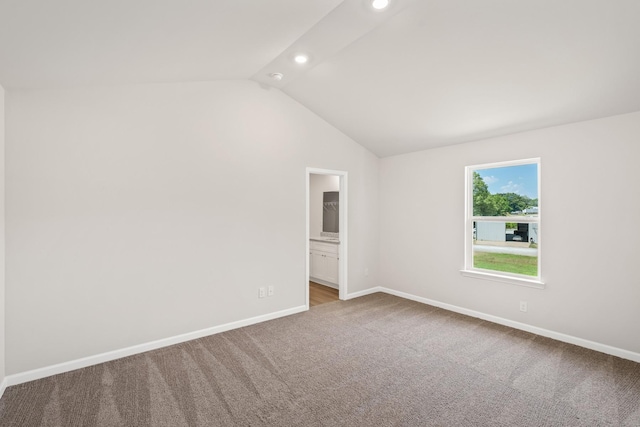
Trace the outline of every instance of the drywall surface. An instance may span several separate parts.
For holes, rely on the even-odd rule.
[[[381,159],[380,164],[380,285],[392,289],[634,352],[640,352],[640,290],[637,269],[640,252],[637,236],[638,213],[640,209],[640,188],[637,184],[640,153],[640,113],[634,113]],[[465,165],[541,157],[541,273],[547,287],[542,290],[461,276],[464,260],[464,185]],[[528,301],[528,312],[519,312],[519,301]]]
[[[5,94],[4,89],[0,85],[0,384],[5,379],[5,164],[4,160],[5,144]]]
[[[310,185],[309,194],[310,198],[309,203],[309,233],[310,237],[318,237],[323,230],[323,193],[331,191],[339,191],[340,187],[340,176],[312,174],[310,176]]]
[[[349,172],[349,290],[353,292],[377,286],[377,196],[378,158],[283,93],[246,80],[179,84],[142,85],[122,87],[7,92],[7,374],[13,374],[249,318],[305,305],[306,215],[306,167],[342,170]],[[275,296],[258,299],[258,286],[275,285]],[[370,276],[361,274],[368,265]]]

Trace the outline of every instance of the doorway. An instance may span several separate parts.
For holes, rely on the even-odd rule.
[[[306,273],[305,284],[306,306],[310,308],[310,281],[316,282],[326,288],[314,288],[314,295],[318,295],[317,289],[325,290],[321,294],[329,294],[334,288],[340,300],[346,299],[347,291],[347,270],[348,226],[347,222],[348,202],[347,172],[325,169],[307,168],[306,173]],[[338,221],[327,220],[323,217],[325,213],[333,218],[337,212]],[[331,231],[326,231],[322,228],[331,227]],[[335,203],[335,192],[339,193]]]

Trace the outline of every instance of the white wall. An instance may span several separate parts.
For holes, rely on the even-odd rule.
[[[5,94],[4,89],[0,85],[0,385],[5,377],[5,164],[4,160],[5,144]]]
[[[323,193],[331,191],[339,191],[340,187],[340,176],[327,175],[311,174],[310,177],[310,182],[309,219],[310,237],[318,237],[323,230]]]
[[[380,285],[395,290],[612,346],[640,354],[640,290],[637,267],[640,256],[640,246],[637,229],[640,209],[640,187],[638,183],[638,162],[640,158],[640,112],[546,129],[382,159],[380,165]],[[460,276],[463,267],[464,197],[464,166],[534,157],[541,157],[542,196],[541,251],[542,275],[547,284],[546,289],[541,290]],[[519,312],[520,300],[528,301],[528,313]],[[604,225],[598,232],[582,232],[591,229],[594,223]]]
[[[378,158],[281,92],[247,81],[217,82],[42,91],[7,91],[6,185],[7,197],[7,315],[6,319],[7,369],[8,375],[294,307],[305,305],[306,167],[348,170],[350,206],[349,289],[352,293],[377,285],[377,196]],[[258,300],[258,285],[275,284],[276,296]],[[368,265],[371,274],[365,278],[363,272]]]

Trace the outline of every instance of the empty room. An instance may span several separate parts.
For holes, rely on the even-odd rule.
[[[640,280],[635,268],[640,259],[640,2],[636,0],[307,0],[132,0],[90,1],[0,0],[0,426],[640,426]]]

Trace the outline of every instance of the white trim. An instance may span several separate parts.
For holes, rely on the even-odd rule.
[[[486,273],[478,270],[461,270],[460,272],[463,276],[481,279],[485,280],[494,281],[540,289],[545,289],[545,284],[543,281],[535,279],[522,278],[514,276],[510,276],[497,274],[492,271]]]
[[[329,175],[338,176],[340,181],[339,194],[339,203],[340,207],[339,212],[340,241],[339,260],[339,272],[338,281],[339,299],[343,300],[347,299],[348,291],[348,208],[348,172],[335,170],[307,167],[306,170],[306,215],[305,219],[306,225],[306,250],[305,255],[306,259],[305,278],[305,299],[307,308],[309,308],[309,286],[308,284],[310,276],[309,263],[309,252],[310,226],[309,222],[310,210],[310,177],[312,174],[321,175]]]
[[[544,289],[544,283],[542,279],[542,235],[544,231],[540,225],[542,221],[542,214],[541,203],[542,199],[541,176],[541,157],[526,159],[505,161],[469,166],[465,166],[465,219],[464,228],[465,232],[464,239],[464,269],[460,271],[464,276],[518,285]],[[472,230],[474,221],[491,222],[522,222],[532,224],[538,224],[538,239],[536,243],[538,248],[537,265],[537,277],[519,277],[520,275],[489,270],[476,269],[473,265],[473,249]],[[522,165],[535,164],[537,169],[538,205],[539,211],[537,217],[507,216],[486,217],[473,215],[473,171]]]
[[[309,279],[311,281],[322,285],[328,287],[338,290],[339,290],[339,285],[338,285],[334,283],[328,282],[324,280],[310,276]]]
[[[524,165],[534,163],[540,163],[540,157],[536,157],[534,158],[523,159],[513,160],[508,160],[496,162],[479,164],[467,166],[467,167],[475,170],[494,169],[493,168],[513,166]]]
[[[482,222],[499,222],[522,223],[532,224],[535,223],[539,223],[539,217],[535,217],[531,216],[530,217],[518,216],[512,215],[514,216],[475,216],[471,217],[471,221]]]
[[[339,201],[340,205],[339,216],[339,224],[341,236],[340,240],[341,244],[339,251],[339,298],[344,300],[348,294],[348,239],[349,241],[348,229],[348,172],[340,172],[340,186]]]
[[[370,288],[365,290],[352,293],[348,294],[344,300],[348,300],[364,296],[378,292],[384,292],[382,287],[377,286],[379,287]]]
[[[4,393],[4,392],[8,386],[8,382],[6,377],[5,377],[0,384],[0,397],[1,399]]]
[[[82,358],[20,373],[7,376],[2,383],[0,390],[4,391],[4,387],[16,385],[35,380],[118,359],[200,338],[243,327],[303,312],[309,309],[305,306],[300,306],[267,314],[187,333],[150,342]]]
[[[485,320],[531,333],[600,352],[636,362],[640,363],[640,353],[633,352],[604,344],[565,334],[545,329],[519,322],[448,304],[383,287],[379,287],[379,291],[392,295],[437,307],[454,312]]]
[[[305,297],[304,301],[307,311],[310,307],[309,283],[310,271],[309,255],[310,253],[310,240],[309,242],[310,234],[310,175],[309,168],[307,168],[305,178],[305,225],[306,229],[305,234],[306,237],[305,242],[305,283],[304,281]]]
[[[197,331],[126,348],[83,358],[8,376],[0,384],[0,399],[7,387],[55,375],[164,347],[250,325],[303,312],[309,310],[305,305],[294,308],[221,325]],[[382,292],[402,298],[430,305],[454,312],[466,315],[550,338],[640,363],[640,353],[630,351],[522,323],[418,296],[380,286],[349,294],[344,298],[348,300],[378,292]]]

